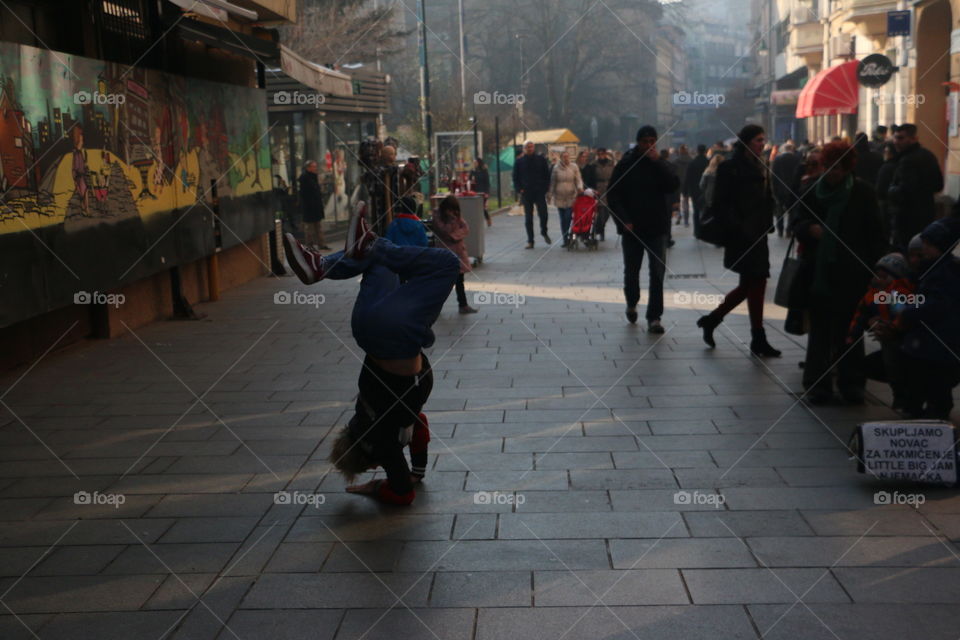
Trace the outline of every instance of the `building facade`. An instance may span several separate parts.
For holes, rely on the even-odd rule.
[[[160,318],[192,315],[192,303],[217,299],[221,291],[268,272],[269,255],[267,233],[274,228],[267,109],[262,80],[263,62],[278,54],[275,25],[296,19],[296,3],[290,0],[236,0],[225,8],[185,12],[177,3],[133,0],[59,2],[11,0],[0,9],[0,265],[4,274],[0,286],[0,366],[14,366],[35,356],[35,345],[66,344],[91,336],[110,337]]]

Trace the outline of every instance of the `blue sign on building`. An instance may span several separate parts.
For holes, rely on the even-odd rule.
[[[911,31],[911,10],[897,10],[895,11],[888,11],[887,16],[887,36],[909,36]]]

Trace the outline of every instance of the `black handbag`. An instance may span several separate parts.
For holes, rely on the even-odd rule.
[[[726,221],[719,208],[711,205],[705,212],[701,218],[697,238],[702,241],[722,247],[727,244],[728,229]]]
[[[800,259],[794,254],[795,242],[795,238],[791,238],[780,272],[774,297],[774,303],[779,306],[787,308],[791,308],[793,299],[793,293],[801,271],[802,263]]]

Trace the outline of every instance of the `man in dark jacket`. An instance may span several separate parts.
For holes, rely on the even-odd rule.
[[[653,126],[645,125],[637,132],[637,145],[625,154],[614,170],[608,195],[608,201],[618,231],[622,236],[624,263],[624,291],[627,305],[626,316],[629,322],[635,323],[638,318],[636,308],[640,298],[640,273],[645,251],[649,260],[650,287],[649,302],[646,313],[650,333],[665,333],[660,321],[663,311],[663,285],[667,237],[670,230],[671,212],[667,197],[679,188],[679,180],[671,167],[659,159],[656,147],[657,133]]]
[[[303,171],[298,180],[300,202],[305,234],[305,244],[315,249],[328,250],[331,248],[326,245],[322,225],[324,217],[323,199],[318,177],[318,165],[316,161],[311,160],[306,163]]]
[[[960,353],[960,324],[956,321],[960,313],[960,261],[951,253],[960,238],[960,218],[945,218],[929,225],[919,234],[922,240],[920,277],[915,303],[905,307],[901,314],[900,324],[905,331],[902,344],[908,393],[906,410],[910,417],[949,420],[953,404],[952,390],[960,381],[960,364],[956,354]]]
[[[682,187],[682,195],[690,199],[692,210],[694,230],[694,236],[698,237],[700,217],[702,209],[702,204],[701,200],[702,196],[700,185],[701,178],[709,163],[706,153],[707,149],[706,145],[700,144],[697,148],[697,154],[691,161],[686,170]]]
[[[773,193],[778,207],[776,223],[778,235],[782,238],[788,213],[798,197],[795,193],[794,186],[794,179],[800,166],[803,162],[801,157],[795,150],[794,144],[788,141],[782,145],[772,165],[773,183]]]
[[[825,174],[802,196],[793,233],[802,246],[803,261],[791,304],[809,311],[809,328],[803,380],[808,402],[823,405],[834,400],[833,374],[837,376],[836,386],[843,400],[855,404],[863,404],[866,379],[864,368],[865,346],[862,340],[852,345],[845,344],[850,323],[873,275],[873,266],[887,249],[873,186],[855,177],[856,153],[846,142],[826,144],[822,153]]]
[[[678,226],[682,219],[683,225],[689,227],[690,209],[690,202],[687,194],[684,189],[686,178],[686,174],[693,159],[689,153],[688,147],[684,144],[680,144],[673,162],[680,182],[679,203],[679,213],[677,221]]]
[[[862,132],[858,132],[855,137],[854,147],[857,153],[857,159],[855,171],[857,177],[863,180],[872,186],[876,186],[878,179],[879,171],[883,163],[883,158],[881,154],[872,150],[866,134]]]
[[[524,146],[524,153],[516,160],[513,170],[513,177],[514,187],[523,204],[525,215],[525,224],[527,235],[527,242],[526,249],[532,249],[534,245],[533,209],[536,206],[540,224],[541,235],[548,246],[551,242],[547,228],[548,215],[547,211],[546,196],[549,187],[551,172],[547,158],[535,153],[535,146],[533,142],[527,141]]]
[[[898,126],[894,139],[898,154],[897,166],[887,192],[888,202],[892,212],[895,244],[898,250],[905,251],[910,239],[933,221],[935,216],[935,206],[934,195],[943,190],[944,180],[939,161],[931,152],[920,145],[917,138],[917,127],[911,123]]]

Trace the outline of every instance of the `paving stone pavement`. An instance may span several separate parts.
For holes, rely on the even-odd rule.
[[[668,259],[666,335],[653,336],[623,319],[620,252],[613,233],[598,251],[523,250],[522,219],[500,215],[488,233],[485,261],[466,281],[480,314],[458,316],[453,296],[435,327],[435,389],[427,407],[433,433],[428,477],[413,506],[393,509],[347,493],[327,461],[331,433],[349,419],[361,357],[348,329],[356,281],[303,286],[291,278],[263,278],[226,293],[220,302],[198,306],[208,317],[200,322],[159,322],[117,338],[55,351],[3,379],[0,444],[0,638],[287,639],[683,639],[958,638],[960,623],[960,498],[952,490],[920,489],[927,501],[920,506],[875,504],[874,492],[891,488],[858,474],[842,448],[850,428],[860,420],[891,417],[886,390],[875,384],[865,407],[806,408],[798,397],[803,341],[782,333],[783,310],[768,304],[768,332],[785,357],[761,362],[748,356],[749,328],[743,307],[721,325],[717,350],[705,350],[693,322],[737,277],[722,270],[719,250],[698,243],[681,227]],[[292,292],[325,296],[281,304]],[[782,255],[786,242],[771,236],[775,256]]]

